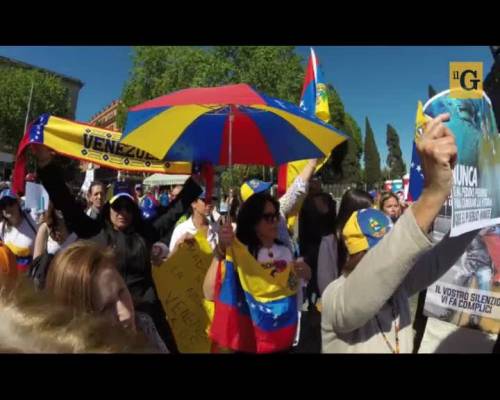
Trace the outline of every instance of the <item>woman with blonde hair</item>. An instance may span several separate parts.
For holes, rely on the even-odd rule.
[[[95,314],[79,313],[75,315],[73,308],[56,302],[45,293],[35,290],[31,282],[23,277],[15,278],[0,274],[0,340],[0,353],[140,353],[149,351],[149,347],[145,340],[131,331],[110,323],[109,319]]]
[[[105,316],[110,320],[134,331],[137,330],[145,335],[158,352],[168,353],[168,350],[158,334],[151,317],[144,313],[135,313],[132,297],[123,279],[116,268],[116,260],[113,250],[109,248],[105,248],[90,241],[79,240],[58,253],[50,264],[46,282],[46,290],[53,295],[56,301],[72,307],[79,312],[96,313]]]

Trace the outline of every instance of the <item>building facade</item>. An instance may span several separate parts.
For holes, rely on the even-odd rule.
[[[78,100],[79,93],[84,84],[83,82],[78,79],[65,75],[43,68],[10,58],[2,56],[0,56],[0,66],[6,66],[37,70],[43,73],[46,73],[61,79],[62,84],[67,88],[69,94],[70,100],[70,113],[69,118],[75,119]]]
[[[117,122],[117,116],[118,108],[121,103],[121,100],[114,100],[113,102],[97,113],[93,116],[91,118],[89,122],[92,125],[100,127],[105,129],[118,131]]]

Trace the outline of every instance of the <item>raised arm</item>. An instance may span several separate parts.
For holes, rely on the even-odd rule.
[[[280,212],[286,217],[295,213],[298,212],[302,202],[306,195],[309,182],[315,171],[318,162],[317,159],[310,159],[306,166],[296,178],[292,185],[288,188],[285,194],[279,199],[280,205]]]
[[[71,194],[63,178],[63,170],[53,163],[53,153],[45,147],[40,145],[33,145],[32,149],[38,164],[38,175],[56,209],[61,211],[68,226],[74,232],[81,238],[89,238],[94,236],[99,233],[102,228],[101,223],[88,217],[78,205],[76,201]]]
[[[46,223],[44,221],[39,227],[36,236],[33,254],[33,259],[35,259],[44,253],[46,249],[49,233],[48,228]]]
[[[171,240],[171,237],[176,224],[180,217],[187,212],[192,202],[195,201],[202,192],[202,190],[198,183],[196,183],[195,178],[191,177],[186,182],[182,190],[174,201],[169,204],[164,215],[163,215],[155,221],[153,225],[157,233],[157,236],[156,240],[160,240],[168,246]]]
[[[350,274],[343,281],[335,281],[328,286],[323,295],[323,320],[339,332],[350,332],[364,325],[377,313],[403,282],[407,275],[418,260],[432,245],[426,234],[429,230],[442,205],[446,200],[451,190],[453,177],[452,169],[456,160],[457,150],[453,135],[442,123],[450,118],[448,114],[443,114],[432,120],[426,127],[424,134],[417,143],[417,148],[421,156],[425,179],[422,195],[398,221],[393,228],[375,247],[368,251]]]

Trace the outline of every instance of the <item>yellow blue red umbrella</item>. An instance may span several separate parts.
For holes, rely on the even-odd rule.
[[[346,136],[337,129],[315,117],[307,114],[297,106],[289,102],[273,98],[258,92],[245,83],[218,87],[186,89],[151,100],[129,109],[126,124],[121,141],[146,151],[160,159],[171,161],[190,161],[198,163],[209,163],[213,165],[250,164],[263,165],[277,165],[297,160],[323,157],[330,154],[333,148],[346,140]]]

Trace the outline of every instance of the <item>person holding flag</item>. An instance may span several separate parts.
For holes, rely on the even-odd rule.
[[[309,281],[311,274],[309,266],[300,259],[294,260],[291,250],[278,240],[278,224],[280,217],[280,204],[268,193],[253,194],[243,205],[238,215],[236,235],[228,222],[222,227],[219,237],[220,241],[215,250],[215,257],[206,275],[203,285],[205,299],[214,303],[213,319],[209,330],[209,336],[216,348],[248,353],[265,353],[286,352],[290,350],[296,337],[299,321],[297,292],[300,288],[300,280]]]

